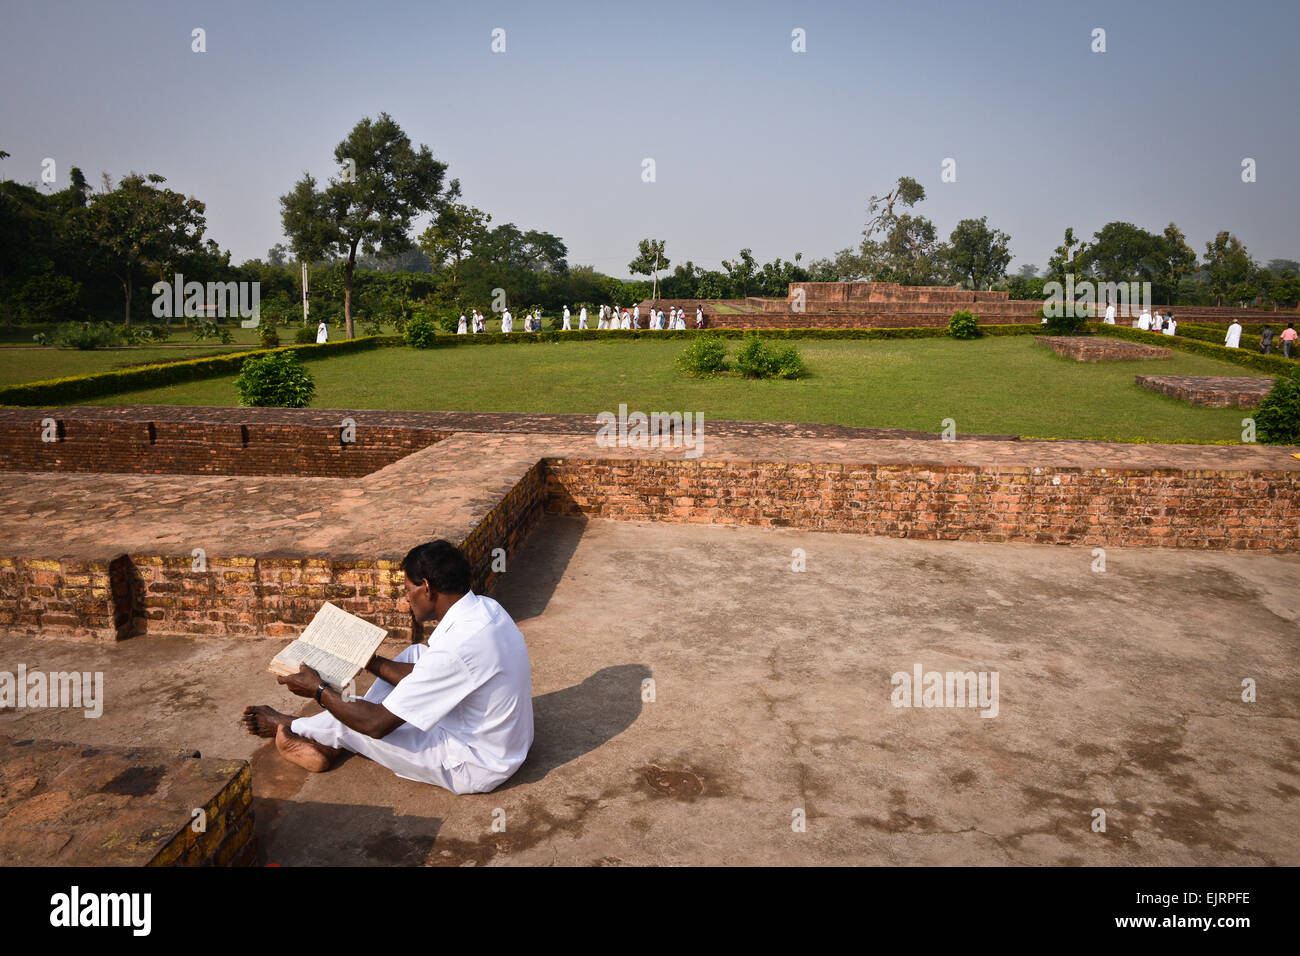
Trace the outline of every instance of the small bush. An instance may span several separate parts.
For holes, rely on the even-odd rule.
[[[275,325],[263,319],[260,323],[258,328],[259,340],[262,348],[276,348],[281,344],[278,331]]]
[[[294,340],[298,344],[315,344],[317,335],[316,330],[310,327],[300,327],[295,332]]]
[[[980,337],[981,333],[977,317],[969,311],[961,310],[954,313],[950,319],[948,329],[951,336],[957,339],[967,340]]]
[[[1054,317],[1046,315],[1047,321],[1040,326],[1042,334],[1057,336],[1070,336],[1088,334],[1086,317],[1077,314],[1073,316],[1065,315]]]
[[[309,405],[315,393],[315,384],[310,374],[299,362],[292,352],[274,352],[266,355],[251,357],[244,361],[235,383],[240,395],[240,406],[301,408]]]
[[[786,379],[793,379],[802,377],[807,374],[807,368],[799,352],[795,346],[789,345],[782,348],[774,349],[772,353],[771,366],[775,377]]]
[[[762,378],[775,377],[788,379],[797,378],[807,374],[806,367],[796,347],[791,344],[780,349],[770,345],[757,335],[751,335],[746,337],[737,354],[736,367],[745,378]]]
[[[725,372],[727,368],[725,343],[714,335],[700,335],[694,339],[678,357],[677,364],[680,370],[694,376],[706,376]]]
[[[233,340],[233,336],[229,329],[219,326],[214,321],[206,320],[201,322],[196,326],[194,334],[196,341],[204,341],[211,338],[216,338],[223,344],[230,344]]]
[[[1273,387],[1261,402],[1254,415],[1258,437],[1264,443],[1289,445],[1300,444],[1300,368],[1277,378]]]
[[[54,343],[59,346],[86,350],[117,345],[119,341],[119,335],[116,329],[107,323],[75,322],[61,324],[56,330],[54,336]]]
[[[380,320],[373,318],[368,318],[361,321],[362,335],[375,336],[382,334],[382,326]]]
[[[166,342],[170,337],[172,333],[172,329],[162,324],[148,326],[147,334],[150,341],[157,342]]]
[[[434,347],[436,336],[436,323],[424,315],[417,315],[405,322],[405,330],[403,334],[405,340],[411,347],[424,349]]]

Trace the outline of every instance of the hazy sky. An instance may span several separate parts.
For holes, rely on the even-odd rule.
[[[54,158],[60,189],[75,164],[97,185],[100,173],[155,172],[207,205],[208,233],[240,263],[282,240],[278,200],[306,170],[323,180],[336,171],[331,151],[359,119],[386,111],[461,180],[466,200],[501,221],[556,233],[569,245],[570,261],[623,277],[642,237],[666,238],[669,258],[714,268],[746,246],[760,259],[825,256],[859,241],[867,197],[911,174],[929,195],[919,208],[946,236],[960,218],[984,216],[1012,236],[1013,263],[1044,265],[1067,225],[1086,236],[1116,218],[1156,231],[1175,220],[1199,254],[1218,229],[1237,233],[1257,260],[1300,257],[1296,48],[1300,35],[1300,2],[1070,2],[682,3],[196,2],[80,2],[5,0],[0,5],[0,147],[13,155],[0,164],[0,177],[37,183],[44,157]],[[1257,160],[1257,182],[1241,182],[1244,157]],[[1092,53],[1092,30],[1106,29],[1106,53]],[[491,52],[493,28],[505,29],[506,53]],[[206,53],[190,51],[195,27],[206,30]],[[940,182],[941,163],[956,160],[956,182]],[[793,29],[806,31],[806,53],[791,52]],[[645,157],[656,162],[656,182],[641,182]]]

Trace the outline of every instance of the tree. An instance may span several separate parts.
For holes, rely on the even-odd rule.
[[[414,150],[408,137],[386,112],[377,119],[363,118],[334,150],[334,159],[345,168],[326,188],[317,191],[315,179],[308,173],[281,199],[283,228],[298,259],[314,261],[333,254],[344,258],[344,317],[348,339],[354,338],[352,307],[353,279],[359,247],[366,255],[405,253],[412,245],[408,233],[413,218],[439,205],[447,164],[435,160],[426,144]]]
[[[1047,267],[1047,278],[1064,284],[1067,274],[1075,274],[1088,250],[1088,246],[1082,240],[1075,237],[1073,228],[1069,227],[1065,230],[1063,243],[1055,249]]]
[[[1172,221],[1165,229],[1157,244],[1160,269],[1160,282],[1163,287],[1165,302],[1172,304],[1176,296],[1181,280],[1195,271],[1197,258],[1194,250],[1187,243],[1183,234]]]
[[[1010,235],[988,227],[986,216],[979,219],[966,219],[959,222],[949,238],[948,260],[955,275],[970,283],[973,289],[987,288],[994,281],[1003,277],[1011,258],[1009,250]]]
[[[1160,277],[1162,246],[1161,238],[1129,222],[1109,222],[1095,233],[1091,245],[1075,256],[1081,272],[1086,272],[1105,282],[1152,281]]]
[[[1207,242],[1204,265],[1210,289],[1216,296],[1216,305],[1222,305],[1223,298],[1233,288],[1249,280],[1254,269],[1254,264],[1242,242],[1227,231],[1220,231],[1212,242]]]
[[[1018,277],[1025,279],[1030,279],[1038,277],[1038,268],[1035,264],[1026,263],[1021,266],[1017,272]]]
[[[462,197],[459,179],[452,181],[446,196],[433,221],[419,237],[420,248],[427,256],[435,269],[450,267],[453,290],[459,285],[461,263],[487,232],[487,224],[492,220],[490,215],[476,208],[454,201]]]
[[[203,252],[202,236],[205,226],[204,203],[171,190],[156,188],[166,179],[158,174],[141,175],[133,172],[122,178],[117,188],[92,196],[80,218],[81,228],[89,243],[122,285],[125,302],[125,324],[130,325],[132,297],[136,273],[145,262],[152,262],[165,269],[180,255]]]
[[[660,269],[665,269],[671,264],[665,253],[666,240],[642,239],[638,247],[638,256],[627,266],[633,275],[653,275],[653,285],[652,301],[657,300],[658,290],[658,273]]]
[[[737,295],[742,298],[748,295],[756,277],[757,271],[757,263],[751,249],[741,249],[739,256],[733,261],[722,260],[722,264]]]
[[[926,198],[924,188],[911,177],[900,177],[894,189],[883,195],[870,197],[867,211],[868,217],[859,254],[861,268],[871,279],[893,281],[911,285],[932,283],[939,278],[947,249],[937,238],[937,231],[931,221],[924,217],[895,211],[895,204],[908,209]],[[882,239],[874,238],[879,233]]]

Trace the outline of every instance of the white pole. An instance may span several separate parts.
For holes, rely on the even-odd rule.
[[[308,313],[309,309],[308,300],[308,266],[304,261],[301,265],[302,275],[302,291],[303,323],[304,327],[308,325]]]

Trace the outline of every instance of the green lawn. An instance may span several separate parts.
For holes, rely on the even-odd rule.
[[[45,348],[39,349],[0,349],[0,385],[13,384],[113,370],[130,366],[213,356],[242,350],[230,345],[217,347],[170,348],[146,347],[86,350]]]
[[[318,385],[315,407],[576,413],[616,411],[620,403],[641,411],[699,411],[708,419],[820,422],[940,431],[945,418],[954,418],[958,432],[1011,433],[1032,437],[1175,441],[1239,441],[1244,410],[1198,408],[1134,386],[1135,373],[1250,376],[1248,369],[1176,351],[1172,360],[1087,364],[1061,358],[1026,336],[959,342],[945,339],[797,342],[813,375],[798,381],[695,380],[676,372],[672,362],[687,344],[681,341],[592,342],[471,346],[426,351],[386,348],[307,363]],[[113,396],[98,404],[237,405],[232,377]]]

